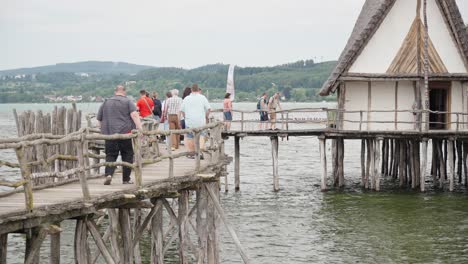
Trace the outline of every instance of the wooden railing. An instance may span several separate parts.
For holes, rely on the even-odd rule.
[[[440,125],[443,129],[459,131],[459,130],[468,129],[468,113],[464,112],[447,112],[424,110],[343,110],[331,108],[299,108],[268,112],[268,114],[275,113],[276,117],[275,125],[277,129],[288,131],[293,130],[316,129],[345,130],[357,130],[361,131],[378,130],[415,130],[424,131],[427,123],[430,127],[434,125]],[[231,123],[232,131],[246,132],[251,131],[265,130],[271,128],[271,120],[264,122],[260,122],[260,112],[265,112],[259,110],[249,111],[237,110],[233,110],[233,119]],[[217,109],[212,112],[212,118],[219,120],[223,120],[223,109]],[[425,117],[427,114],[446,121],[440,121],[434,120],[427,122]]]
[[[134,173],[136,186],[141,188],[143,181],[142,169],[143,165],[157,163],[169,158],[169,166],[168,177],[174,177],[174,160],[189,154],[195,154],[194,167],[194,173],[200,172],[205,168],[201,166],[200,157],[201,152],[207,153],[210,159],[208,167],[220,162],[223,157],[223,141],[221,135],[223,124],[219,122],[211,123],[204,127],[180,130],[159,131],[157,122],[150,120],[144,120],[144,130],[135,130],[129,134],[101,135],[99,129],[91,127],[82,128],[75,132],[65,135],[55,135],[48,133],[26,135],[22,137],[5,139],[0,139],[0,150],[13,150],[16,154],[17,162],[0,160],[0,167],[4,166],[19,169],[21,174],[21,181],[0,181],[0,186],[15,188],[15,190],[0,193],[0,197],[24,191],[26,208],[32,211],[34,207],[34,190],[49,188],[76,181],[80,182],[84,201],[91,198],[87,180],[104,176],[99,169],[105,166],[123,166],[131,168]],[[121,162],[101,162],[106,156],[94,151],[105,140],[116,140],[119,139],[129,139],[133,141],[135,159],[133,163]],[[195,153],[184,152],[172,154],[171,149],[171,135],[194,133]],[[54,154],[48,157],[44,155],[36,155],[48,147],[67,145],[74,149],[73,154]],[[162,135],[167,137],[167,153],[162,153],[159,148],[159,139]],[[53,166],[58,161],[74,161],[76,165],[72,168]],[[206,148],[200,150],[200,136],[202,132],[206,133],[208,138]],[[42,178],[53,179],[46,181],[41,181]],[[36,154],[32,155],[33,150]]]

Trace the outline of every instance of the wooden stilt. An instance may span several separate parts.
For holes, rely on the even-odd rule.
[[[119,224],[119,218],[116,209],[108,209],[108,214],[110,222],[111,230],[110,240],[111,250],[116,262],[120,263],[123,258],[123,251],[121,248],[121,244],[119,238],[118,238],[120,233]]]
[[[206,189],[201,185],[199,189],[196,193],[197,197],[197,215],[196,220],[198,239],[198,246],[197,263],[200,264],[206,263],[207,249],[207,230],[206,226],[207,222],[206,215],[206,211],[208,200],[208,195]]]
[[[372,161],[371,155],[372,143],[371,139],[367,139],[367,159],[366,170],[365,187],[367,189],[369,189],[369,179],[371,175],[371,159]]]
[[[134,252],[134,263],[137,264],[141,264],[142,262],[139,239],[140,238],[136,239],[133,236],[133,241],[132,245]],[[132,234],[135,234],[141,225],[141,221],[142,213],[140,208],[135,208],[134,211],[134,222]]]
[[[32,264],[39,263],[39,254],[42,243],[47,235],[47,232],[44,228],[40,228],[37,232],[37,233],[32,240],[30,245],[29,251],[27,255],[25,255],[25,264]]]
[[[219,264],[219,250],[218,225],[218,215],[216,212],[214,202],[209,198],[207,209],[207,224],[208,228],[207,251],[207,264]],[[219,191],[218,182],[214,182],[212,183],[208,183],[204,186],[210,189],[213,194],[212,198],[219,202]]]
[[[1,234],[0,237],[0,264],[7,264],[7,258],[8,240],[8,235],[7,233],[5,234]]]
[[[338,181],[338,187],[340,188],[344,186],[344,140],[345,139],[341,138],[337,140],[338,144],[338,161],[339,165],[338,176],[339,174]]]
[[[332,154],[331,152],[332,164],[332,172],[333,186],[336,187],[338,186],[339,176],[339,170],[338,151],[338,139],[331,139],[331,146]]]
[[[465,186],[468,186],[468,166],[467,162],[468,152],[468,142],[464,141],[463,140],[462,146],[463,144],[463,158],[464,176],[464,182]]]
[[[401,140],[399,146],[400,144],[399,159],[399,186],[402,187],[403,187],[406,181],[406,144],[404,140]]]
[[[415,168],[416,178],[416,187],[417,189],[420,185],[421,171],[421,162],[420,157],[421,159],[420,150],[420,142],[419,140],[415,140],[414,151]]]
[[[327,171],[326,152],[326,141],[325,137],[319,137],[319,147],[321,164],[322,170],[321,185],[321,189],[322,191],[326,191],[327,189]]]
[[[443,155],[442,148],[443,143],[442,141],[438,141],[437,148],[437,154],[439,161],[438,161],[440,173],[439,182],[439,187],[442,188],[443,188],[445,182],[446,176],[446,172],[445,168],[446,168],[445,164],[445,160]]]
[[[455,172],[454,155],[453,156],[454,150],[454,141],[453,139],[449,139],[447,143],[448,164],[449,168],[448,175],[449,187],[449,191],[453,191],[454,187],[454,176]]]
[[[425,192],[425,178],[427,166],[427,156],[428,144],[428,140],[427,138],[423,138],[422,143],[422,157],[420,175],[420,188],[421,192]]]
[[[61,242],[61,233],[59,232],[55,233],[50,235],[50,264],[60,264],[60,260]],[[60,227],[60,223],[56,223],[57,226]]]
[[[417,183],[416,171],[415,166],[416,166],[415,159],[415,146],[416,142],[415,140],[411,140],[410,143],[409,153],[410,153],[409,157],[410,157],[411,178],[411,187],[412,189],[416,189]]]
[[[88,264],[88,256],[87,235],[87,229],[86,224],[84,219],[78,219],[76,223],[75,237],[75,241],[74,245],[75,247],[75,260],[77,264]]]
[[[381,154],[380,151],[383,140],[380,138],[379,137],[376,141],[376,156],[375,154],[376,161],[377,167],[376,165],[375,178],[375,189],[376,191],[380,191],[380,184],[381,170],[378,169],[382,168],[383,158],[381,158]]]
[[[393,176],[394,157],[395,155],[394,141],[393,139],[389,139],[390,144],[389,153],[389,170],[387,171],[387,175],[389,176]]]
[[[278,157],[279,141],[277,136],[275,136],[270,138],[271,140],[272,150],[273,170],[273,187],[274,191],[279,191],[279,186],[278,163]]]
[[[456,140],[456,153],[457,169],[458,183],[461,184],[462,182],[463,164],[463,157],[462,159],[463,154],[462,141],[460,140]]]
[[[365,163],[365,156],[366,148],[365,139],[362,139],[361,142],[361,187],[364,187],[365,185],[366,172]]]
[[[187,247],[188,232],[186,223],[187,223],[188,212],[189,194],[187,190],[182,190],[178,199],[179,206],[178,207],[178,213],[179,235],[179,263],[183,264],[185,263],[189,263],[189,259],[186,255]]]
[[[240,188],[240,138],[236,136],[235,139],[235,167],[234,165],[235,173],[235,189],[237,192]]]
[[[395,138],[395,150],[394,161],[393,174],[393,178],[396,179],[398,178],[399,171],[400,153],[400,140],[396,140]]]
[[[133,250],[132,246],[133,246],[131,231],[130,209],[119,208],[119,222],[121,234],[123,251],[123,262],[126,263],[133,263]]]
[[[371,190],[375,190],[375,179],[376,165],[375,161],[377,160],[375,159],[376,153],[375,155],[376,149],[375,151],[376,144],[374,139],[370,139],[371,144],[371,149],[370,154],[371,158],[370,171],[370,188]]]
[[[159,198],[155,203],[155,212],[151,222],[152,249],[152,253],[151,255],[152,259],[151,263],[158,264],[164,264],[163,241],[163,209],[162,202]]]

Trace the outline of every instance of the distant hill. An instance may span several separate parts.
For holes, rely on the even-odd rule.
[[[211,64],[192,69],[187,69],[172,67],[154,67],[142,66],[125,63],[99,62],[83,62],[81,63],[60,64],[49,66],[0,72],[0,103],[25,102],[41,102],[54,101],[54,98],[73,95],[91,101],[97,97],[106,97],[111,96],[116,85],[123,84],[127,87],[128,94],[138,98],[139,90],[144,89],[151,92],[157,92],[161,95],[172,89],[176,89],[180,91],[196,82],[211,100],[219,100],[224,97],[229,65],[225,64]],[[275,66],[261,67],[236,67],[234,77],[236,92],[236,101],[255,101],[264,91],[271,95],[275,92],[281,92],[287,101],[307,102],[329,100],[335,100],[333,96],[326,98],[318,96],[319,89],[335,67],[336,61],[317,63],[311,60],[302,60],[294,62]],[[10,72],[3,76],[6,72]]]
[[[42,74],[59,72],[74,73],[101,74],[135,74],[143,70],[154,68],[155,67],[149,66],[132,64],[123,62],[115,62],[93,61],[84,61],[86,62],[66,63],[61,63],[53,65],[43,66],[28,68],[21,68],[17,69],[7,70],[0,71],[0,76],[23,75],[37,74],[42,73]]]

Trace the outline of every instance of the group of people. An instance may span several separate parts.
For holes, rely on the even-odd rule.
[[[142,125],[141,118],[153,118],[167,125],[166,129],[176,129],[204,127],[207,123],[211,107],[206,97],[201,94],[201,88],[196,84],[191,85],[193,86],[185,88],[182,99],[177,89],[172,90],[166,94],[166,98],[162,103],[158,98],[158,93],[153,93],[152,98],[146,90],[140,90],[140,97],[136,104],[126,97],[126,90],[124,86],[120,85],[116,87],[113,97],[106,100],[101,106],[97,115],[97,119],[101,128],[101,133],[106,135],[123,134],[128,134],[135,129],[142,130]],[[120,154],[123,162],[133,163],[134,155],[131,139],[118,139],[114,140],[106,140],[105,145],[106,162],[115,162]],[[190,153],[187,158],[195,159],[195,149],[194,136],[191,132],[184,136],[184,143]],[[116,167],[107,166],[105,169],[106,178],[104,184],[107,185],[111,184],[112,178]],[[122,178],[123,184],[133,184],[130,178],[131,169],[124,166]],[[174,135],[170,138],[172,150],[178,149],[180,144],[180,135]],[[203,149],[206,135],[202,133],[200,136],[200,147]]]
[[[276,111],[280,110],[281,112],[282,108],[280,102],[280,93],[275,93],[272,97],[268,98],[268,93],[263,93],[257,104],[257,110],[260,115],[260,121],[261,121],[259,126],[260,130],[265,129],[269,129],[268,121],[270,121],[270,129],[274,130],[278,128],[276,128]]]

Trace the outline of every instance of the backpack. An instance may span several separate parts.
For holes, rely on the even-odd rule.
[[[261,104],[262,100],[265,100],[262,98],[261,97],[257,104],[257,110],[261,110]]]

